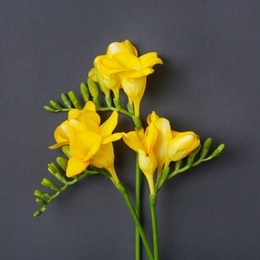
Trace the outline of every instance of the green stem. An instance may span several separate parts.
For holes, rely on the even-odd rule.
[[[152,222],[153,241],[154,251],[154,260],[159,260],[159,251],[158,234],[157,220],[156,211],[156,195],[154,194],[150,194],[150,206]]]
[[[133,205],[129,196],[126,190],[122,185],[123,184],[119,183],[115,185],[116,187],[120,192],[123,196],[129,209],[134,221],[136,226],[138,230],[144,246],[146,250],[149,260],[154,260],[154,258],[152,252],[145,234],[139,219],[137,215]]]
[[[136,195],[135,199],[136,201],[136,213],[140,221],[141,209],[140,205],[141,189],[141,180],[139,164],[139,156],[137,152],[136,157]],[[140,260],[141,258],[141,244],[139,232],[137,226],[136,229],[135,233],[136,245],[136,260]]]

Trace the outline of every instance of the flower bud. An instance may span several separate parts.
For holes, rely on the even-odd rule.
[[[200,142],[200,141],[196,135],[196,134],[190,131],[188,132],[183,132],[179,134],[169,143],[167,151],[165,167],[168,167],[170,162],[173,161],[178,161],[182,159],[192,152],[195,149],[199,146]]]
[[[86,104],[89,100],[89,91],[86,84],[85,83],[81,83],[80,85],[80,89],[81,95],[82,95],[85,102]]]
[[[57,156],[56,161],[61,168],[65,171],[66,171],[67,167],[68,160],[62,157],[58,157]]]
[[[58,110],[62,110],[63,109],[61,105],[57,102],[53,100],[50,100],[50,103],[52,107]]]
[[[61,98],[64,104],[67,108],[73,108],[72,104],[70,100],[67,96],[66,94],[62,93],[61,96]]]
[[[44,178],[41,183],[42,185],[51,189],[55,191],[60,191],[61,189],[61,188],[50,180],[46,178]]]
[[[208,153],[210,147],[212,143],[212,138],[208,138],[204,143],[201,151],[200,158],[201,159],[205,158]]]
[[[82,108],[82,107],[77,97],[73,91],[70,91],[68,94],[69,97],[71,101],[75,107],[76,108],[81,110]]]
[[[36,198],[36,202],[40,205],[45,205],[48,203],[46,201],[41,198]]]
[[[64,154],[69,158],[71,157],[71,154],[69,146],[62,146],[61,148]]]
[[[44,106],[44,109],[48,111],[49,112],[56,112],[56,110],[52,107],[48,106]]]
[[[218,146],[217,149],[215,149],[211,156],[213,158],[220,155],[220,153],[224,150],[225,146],[226,145],[222,144]]]
[[[88,82],[87,80],[89,91],[90,93],[93,98],[98,98],[98,88],[95,82],[89,78],[88,77]]]

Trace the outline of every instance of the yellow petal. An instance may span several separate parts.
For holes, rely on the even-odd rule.
[[[127,132],[129,133],[123,135],[123,140],[127,146],[128,146],[133,150],[136,152],[138,152],[138,150],[144,150],[144,148],[142,144],[142,140],[141,140],[139,135],[137,131],[130,131],[132,132]]]
[[[158,133],[155,145],[154,146],[154,150],[155,156],[157,160],[158,166],[158,173],[160,176],[160,173],[165,162],[165,159],[168,146],[169,143],[172,139],[171,128],[169,120],[168,120],[164,118],[159,118],[152,124],[154,124],[158,132]]]
[[[68,119],[70,119],[74,118],[74,119],[78,117],[80,115],[81,111],[82,110],[76,109],[71,109],[68,113]]]
[[[117,65],[118,63],[122,69],[137,69],[141,68],[141,63],[139,59],[135,56],[133,54],[127,53],[117,53],[112,56],[112,57],[114,61],[116,61]]]
[[[112,133],[116,126],[118,122],[118,113],[117,111],[113,111],[113,112],[109,118],[100,126],[99,131],[103,138],[104,139],[112,134]]]
[[[159,117],[155,112],[154,110],[152,113],[147,116],[147,123],[149,124],[156,121],[158,118],[159,120]]]
[[[133,101],[138,98],[140,101],[142,98],[145,90],[146,84],[146,77],[143,77],[139,78],[130,79],[126,78],[122,78],[122,83],[123,89],[127,96]]]
[[[96,68],[92,68],[89,72],[88,74],[88,78],[89,78],[94,81],[97,82],[97,78],[96,74],[97,70]]]
[[[55,144],[54,144],[48,147],[48,148],[52,149],[56,149],[68,144],[70,143],[68,142],[60,142]]]
[[[123,134],[124,133],[116,133],[114,134],[113,134],[109,136],[102,141],[102,144],[105,144],[113,142],[118,140],[122,138]]]
[[[153,123],[146,128],[146,132],[145,133],[146,135],[144,140],[143,145],[147,154],[151,154],[156,141],[157,135],[158,135],[158,131],[155,127]]]
[[[114,152],[112,143],[110,143],[103,145],[103,143],[100,147],[100,148],[96,154],[92,157],[91,162],[92,165],[98,168],[106,168],[111,174],[113,178],[116,183],[118,182],[118,178],[114,169]]]
[[[84,107],[83,110],[87,110],[96,111],[96,107],[94,103],[95,102],[89,101],[88,101]]]
[[[149,68],[145,68],[141,69],[130,74],[130,72],[128,77],[131,78],[138,78],[146,76],[153,73],[154,71],[153,69]]]
[[[79,174],[85,170],[89,164],[89,162],[84,162],[76,158],[73,158],[73,157],[69,159],[67,168],[66,172],[66,176],[69,177],[75,176],[75,175]]]
[[[144,68],[151,68],[156,64],[161,64],[163,63],[161,59],[157,57],[157,53],[155,52],[150,52],[148,53],[143,55],[139,57],[140,60],[142,64],[143,69]]]
[[[126,40],[123,42],[114,42],[109,45],[107,50],[106,55],[111,56],[114,54],[118,52],[129,53],[130,53],[136,56],[138,55],[136,48],[129,42],[131,41]]]
[[[72,136],[70,144],[70,149],[73,157],[77,158],[83,161],[88,161],[98,150],[101,144],[101,137],[97,133],[88,131],[78,131]]]
[[[157,164],[156,165],[156,160],[153,154],[152,154],[149,156],[147,156],[145,152],[141,150],[138,151],[139,155],[139,166],[142,171],[146,177],[150,189],[150,193],[152,194],[156,193],[154,191],[154,179],[153,181],[154,172],[156,168]]]

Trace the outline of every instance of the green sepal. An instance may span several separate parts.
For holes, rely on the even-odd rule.
[[[174,171],[178,171],[180,168],[181,170],[181,168],[183,161],[184,160],[180,160],[175,162],[175,167]]]
[[[76,95],[73,91],[69,91],[71,92],[68,92],[69,99],[70,99],[75,108],[76,108],[81,110],[82,108],[82,107]]]
[[[120,98],[114,98],[113,100],[114,104],[118,111],[119,110],[122,108],[122,104]]]
[[[140,131],[142,127],[142,123],[140,117],[137,117],[133,116],[132,118],[134,122],[135,126],[138,132],[139,131]]]
[[[42,185],[51,189],[55,191],[61,191],[61,188],[56,184],[50,180],[46,178],[44,178],[41,183]]]
[[[83,82],[80,84],[80,92],[83,97],[85,103],[86,103],[88,102],[90,98],[90,94],[86,84]]]
[[[66,107],[72,109],[73,107],[72,103],[68,97],[65,93],[62,93],[61,96],[61,98],[63,102]]]
[[[131,113],[134,114],[134,108],[133,104],[128,102],[127,106],[127,110]]]
[[[108,107],[112,107],[113,103],[112,105],[112,101],[111,97],[106,97],[105,95],[105,100]]]

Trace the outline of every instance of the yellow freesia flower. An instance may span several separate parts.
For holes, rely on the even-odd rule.
[[[112,142],[118,140],[122,137],[122,133],[112,133],[116,126],[118,121],[118,114],[115,110],[108,119],[104,123],[100,125],[101,120],[98,114],[97,114],[95,105],[92,101],[88,101],[82,110],[74,109],[69,112],[68,119],[55,129],[55,140],[58,142],[49,148],[57,148],[66,144],[70,145],[70,149],[72,156],[69,160],[66,175],[70,177],[77,175],[87,168],[90,164],[99,168],[106,168],[110,173],[115,183],[118,183],[119,181],[114,168],[114,154]]]
[[[100,73],[103,78],[108,77],[119,80],[122,86],[124,91],[128,97],[130,103],[134,103],[135,115],[137,117],[139,117],[140,111],[140,103],[144,93],[146,86],[146,77],[154,71],[152,68],[155,64],[162,64],[162,60],[158,58],[156,52],[151,52],[138,57],[138,53],[135,47],[127,40],[121,43],[117,42],[111,43],[108,48],[106,55],[102,55],[97,57],[94,62],[94,66]]]
[[[168,146],[166,158],[165,163],[165,167],[168,167],[171,161],[178,161],[182,159],[192,152],[194,150],[200,145],[200,140],[194,132],[188,131],[187,132],[183,132],[176,135],[169,144]]]
[[[169,120],[165,119],[166,118],[161,118],[153,111],[149,116],[148,114],[147,121],[148,125],[153,124],[157,130],[158,134],[157,133],[157,138],[154,147],[154,151],[157,162],[157,177],[160,177],[161,175],[162,170],[165,163],[166,153],[167,153],[168,145],[172,139],[174,137],[173,136]]]
[[[154,125],[152,124],[146,128],[145,133],[143,129],[140,130],[142,131],[132,131],[128,133],[123,135],[123,139],[124,141],[128,146],[139,154],[139,166],[142,171],[147,179],[151,194],[155,194],[154,187],[154,172],[156,168],[157,164],[157,162],[154,153],[154,146],[157,136],[157,131]]]
[[[55,129],[54,133],[54,137],[56,142],[57,143],[48,147],[52,149],[53,149],[61,147],[61,146],[69,144],[71,136],[73,135],[75,131],[84,130],[91,130],[95,129],[95,132],[98,128],[100,123],[100,117],[96,112],[95,104],[90,101],[86,103],[86,104],[82,110],[77,109],[73,109],[68,112],[68,119],[65,121]]]
[[[151,193],[154,192],[153,178],[154,172],[157,166],[157,178],[161,176],[163,167],[168,168],[171,161],[178,161],[185,157],[200,145],[200,141],[196,134],[190,131],[186,132],[179,132],[171,130],[170,122],[165,118],[161,118],[153,111],[147,118],[148,125],[145,131],[142,128],[141,131],[132,131],[124,135],[123,138],[124,142],[132,149],[139,154],[139,166],[147,178]]]

